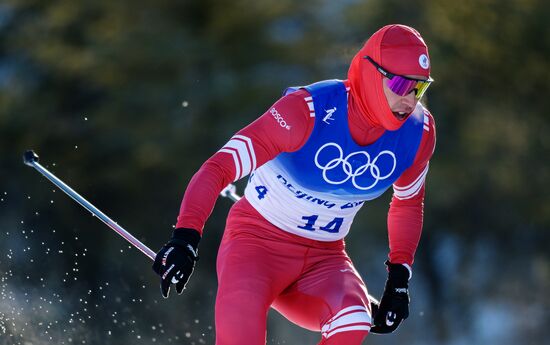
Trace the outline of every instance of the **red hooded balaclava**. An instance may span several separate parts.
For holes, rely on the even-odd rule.
[[[381,127],[387,130],[397,130],[404,122],[394,116],[387,102],[383,89],[382,74],[364,57],[368,55],[385,69],[394,74],[403,75],[418,75],[428,78],[430,74],[429,56],[427,47],[419,33],[413,28],[403,25],[394,24],[385,26],[372,35],[352,60],[348,73],[351,96],[355,105],[361,113],[372,126]]]

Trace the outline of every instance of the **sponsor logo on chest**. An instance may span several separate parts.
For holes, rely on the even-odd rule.
[[[270,108],[270,112],[273,117],[281,127],[285,128],[286,130],[290,130],[291,128],[291,127],[286,121],[284,118],[278,111],[275,107]]]

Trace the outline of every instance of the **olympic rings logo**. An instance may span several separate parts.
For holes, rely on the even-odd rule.
[[[374,187],[380,181],[386,179],[391,176],[395,169],[397,164],[395,155],[393,152],[386,150],[381,151],[372,161],[369,153],[365,151],[361,151],[353,152],[344,157],[343,150],[337,143],[327,143],[320,147],[315,156],[314,160],[317,167],[323,171],[323,178],[327,183],[337,185],[342,184],[351,179],[353,186],[361,190],[368,190]],[[335,147],[338,151],[338,156],[332,159],[323,165],[319,161],[319,155],[327,147]],[[378,159],[386,154],[392,159],[393,163],[391,170],[382,176],[381,169],[377,164]],[[367,186],[362,186],[357,183],[356,178],[364,174],[368,170],[375,181]],[[338,168],[339,166],[340,171],[336,170],[332,175],[337,174],[342,170],[346,178],[334,180],[327,176],[328,172]],[[350,162],[362,158],[354,156],[364,156],[365,163],[354,169]]]

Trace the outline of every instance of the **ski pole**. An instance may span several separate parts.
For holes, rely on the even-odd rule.
[[[226,186],[220,193],[221,196],[226,197],[230,199],[235,202],[239,201],[242,198],[236,192],[236,187],[234,184],[230,184]]]
[[[149,248],[123,228],[102,212],[71,188],[41,165],[38,162],[39,157],[33,150],[27,150],[22,157],[25,164],[34,168],[74,200],[89,211],[122,237],[152,260],[155,260],[156,253]]]

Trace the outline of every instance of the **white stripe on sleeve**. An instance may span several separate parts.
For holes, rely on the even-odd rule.
[[[234,161],[236,173],[236,175],[233,181],[235,181],[234,182],[238,180],[241,173],[240,163],[237,152],[233,149],[227,149],[223,148],[218,151],[221,152],[228,153],[232,155]]]
[[[236,181],[249,174],[256,169],[256,158],[251,139],[242,135],[235,135],[218,151],[231,154],[234,160],[236,173],[234,181]]]
[[[429,130],[429,117],[428,117],[426,112],[424,112],[424,119],[423,123],[424,121],[423,129],[429,132],[430,128]]]
[[[243,140],[246,143],[248,152],[251,162],[251,170],[244,174],[243,176],[247,175],[256,169],[256,158],[255,153],[252,142],[250,138],[242,135],[236,135],[232,138]]]
[[[426,176],[428,172],[429,166],[429,162],[425,168],[417,178],[410,184],[406,186],[402,187],[398,186],[394,184],[393,187],[395,197],[400,200],[409,199],[415,196],[420,192],[421,188],[424,184]]]

